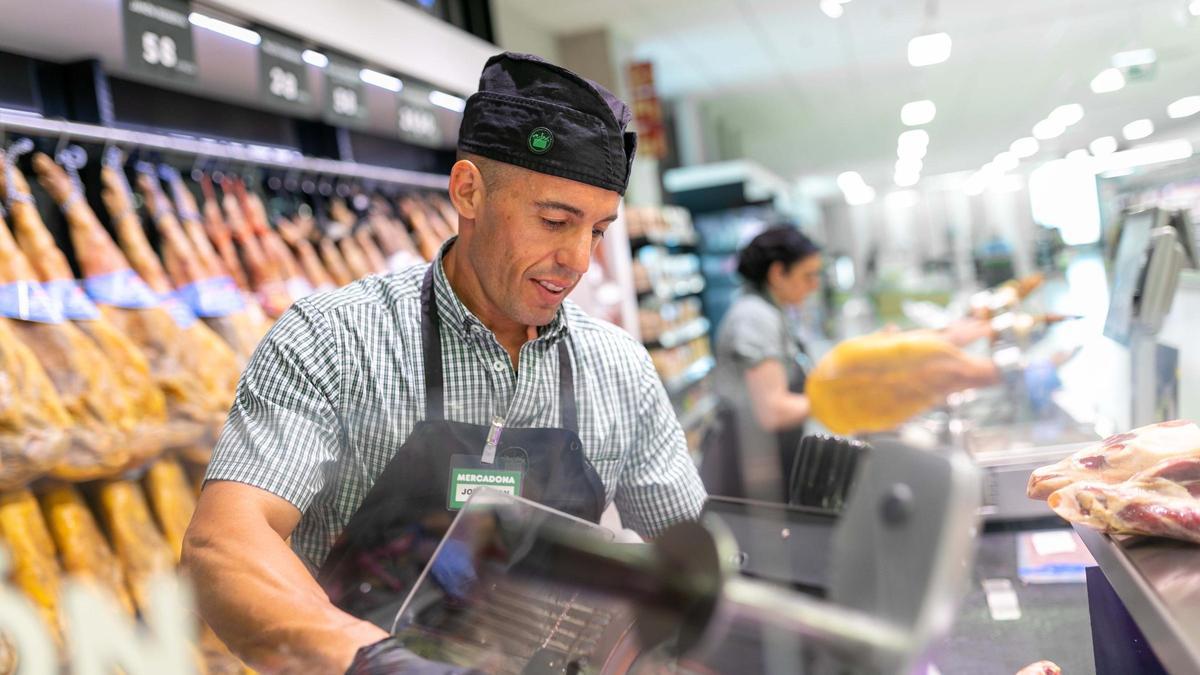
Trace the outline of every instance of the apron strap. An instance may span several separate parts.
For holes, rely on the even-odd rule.
[[[421,328],[425,377],[426,412],[425,420],[444,420],[444,389],[439,317],[434,289],[434,270],[435,262],[430,265],[422,283],[421,296]]]
[[[444,382],[439,318],[434,285],[434,268],[436,261],[429,266],[422,283],[421,294],[421,324],[422,346],[425,371],[426,420],[444,420]],[[559,377],[559,403],[562,428],[578,433],[578,415],[575,397],[573,370],[567,339],[560,339],[558,343]]]
[[[558,344],[559,376],[559,402],[562,427],[578,434],[578,426],[577,411],[574,390],[573,368],[566,338],[560,338]]]

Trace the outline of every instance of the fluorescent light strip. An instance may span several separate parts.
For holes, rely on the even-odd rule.
[[[324,68],[328,66],[329,60],[327,56],[322,53],[309,49],[307,49],[302,52],[302,58],[306,63],[319,68]]]
[[[460,97],[436,90],[432,90],[429,94],[428,98],[433,104],[446,109],[461,113],[465,108],[466,101]]]
[[[1084,109],[1080,104],[1074,103],[1060,106],[1050,113],[1049,119],[1065,127],[1069,127],[1077,123],[1083,119],[1084,115]]]
[[[949,35],[943,32],[915,37],[908,43],[908,58],[911,65],[915,67],[921,67],[938,64],[948,60],[952,50],[952,41]]]
[[[1156,53],[1154,49],[1146,48],[1122,52],[1115,54],[1112,58],[1112,63],[1114,67],[1122,69],[1148,65],[1155,63],[1156,59]]]
[[[1131,141],[1141,140],[1153,134],[1154,130],[1154,123],[1149,119],[1139,119],[1124,126],[1122,132],[1125,139]]]
[[[820,10],[830,18],[835,19],[839,18],[843,15],[844,11],[842,3],[837,0],[821,0],[820,5]]]
[[[362,68],[359,73],[359,77],[364,82],[394,92],[400,92],[403,87],[403,82],[398,78],[367,68]]]
[[[1189,96],[1177,100],[1169,105],[1167,109],[1168,116],[1173,119],[1185,118],[1200,112],[1200,96]],[[1196,2],[1200,5],[1200,0]]]
[[[1121,71],[1115,68],[1108,68],[1100,73],[1091,81],[1090,86],[1093,92],[1098,93],[1109,93],[1117,91],[1121,89],[1125,86],[1125,79]]]
[[[1064,125],[1053,119],[1046,119],[1038,122],[1033,128],[1032,133],[1035,139],[1042,140],[1047,140],[1055,138],[1062,135],[1065,131]]]
[[[1163,162],[1178,161],[1190,158],[1193,153],[1193,147],[1189,140],[1183,139],[1142,145],[1124,151],[1115,153],[1095,160],[1094,167],[1096,173],[1102,173],[1134,168]]]
[[[920,100],[908,103],[903,106],[901,110],[901,117],[902,123],[906,126],[920,126],[932,122],[936,115],[936,106],[932,100]]]
[[[188,18],[191,24],[252,45],[259,45],[262,37],[256,31],[229,23],[197,12],[191,12]]]
[[[1013,142],[1010,146],[1009,150],[1012,154],[1021,159],[1028,158],[1038,153],[1039,145],[1037,139],[1030,137],[1024,137]]]
[[[1118,141],[1112,136],[1104,136],[1094,140],[1088,145],[1092,155],[1099,157],[1112,154],[1118,149]]]

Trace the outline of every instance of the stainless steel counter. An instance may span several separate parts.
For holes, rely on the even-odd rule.
[[[1165,668],[1173,674],[1186,675],[1200,672],[1200,545],[1160,538],[1110,536],[1078,524],[1075,528]]]

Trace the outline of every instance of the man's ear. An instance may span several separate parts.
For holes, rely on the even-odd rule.
[[[472,220],[476,218],[485,196],[485,187],[481,171],[472,161],[463,159],[456,162],[451,171],[449,185],[449,197],[460,217]]]

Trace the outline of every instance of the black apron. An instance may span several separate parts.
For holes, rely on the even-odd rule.
[[[449,507],[452,466],[465,457],[486,469],[521,472],[520,496],[583,519],[598,523],[605,505],[605,490],[598,474],[584,454],[579,436],[573,372],[566,339],[558,341],[561,428],[504,428],[497,442],[494,464],[480,464],[491,427],[445,420],[440,327],[431,266],[423,281],[421,323],[425,376],[426,414],[381,473],[332,548],[316,577],[335,605],[353,615],[389,629],[398,610],[457,513]]]
[[[742,469],[742,456],[743,438],[757,437],[758,422],[750,416],[741,413],[733,406],[723,401],[719,405],[713,422],[702,439],[702,461],[699,473],[708,493],[715,496],[762,499],[768,495],[750,495]],[[774,433],[779,459],[780,476],[779,501],[787,503],[792,470],[800,444],[805,432],[804,423],[797,426]],[[806,385],[808,356],[803,343],[796,340],[799,351],[797,363],[788,366],[788,392],[803,395]]]

